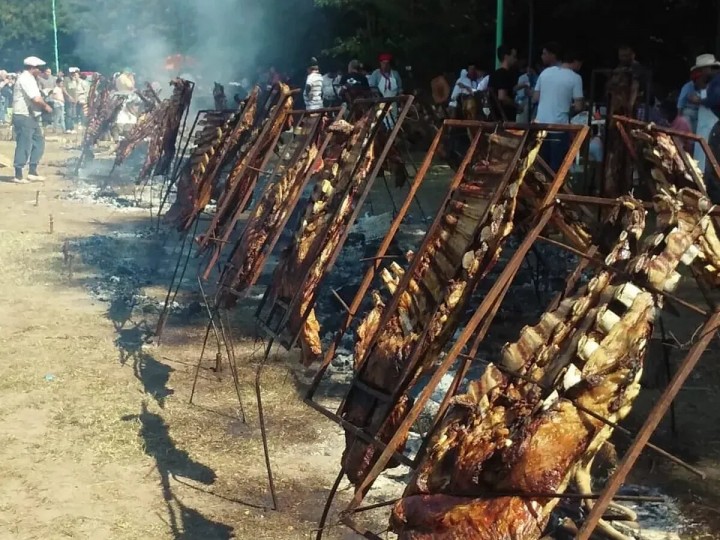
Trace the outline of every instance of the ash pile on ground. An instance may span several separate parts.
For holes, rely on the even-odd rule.
[[[174,246],[168,246],[152,227],[127,231],[114,231],[103,235],[97,234],[67,241],[66,250],[72,259],[79,260],[88,272],[82,275],[83,283],[93,299],[110,304],[110,311],[125,314],[125,320],[134,319],[144,319],[149,315],[160,313],[164,305],[164,299],[159,300],[151,297],[143,292],[147,287],[158,286],[166,287],[169,282],[173,268],[167,265],[167,256],[173,253]],[[196,302],[185,304],[175,302],[169,307],[172,313],[190,316],[202,311],[202,305]]]
[[[682,513],[675,500],[655,488],[632,485],[624,485],[617,494],[628,496],[657,497],[662,502],[623,502],[619,504],[637,514],[637,522],[615,521],[611,523],[618,531],[630,538],[641,540],[680,540],[682,535],[692,530],[694,524],[686,517]],[[569,501],[565,504],[561,503],[554,514],[549,526],[552,536],[558,540],[571,540],[574,536],[574,532],[568,532],[560,527],[564,520],[570,519],[575,523],[580,524],[587,515],[579,507],[578,500]]]
[[[135,176],[140,167],[132,167],[127,164],[122,168],[113,171],[113,161],[109,159],[96,159],[87,163],[76,173],[77,159],[73,158],[57,165],[61,168],[63,176],[73,181],[73,187],[61,197],[64,199],[89,204],[98,204],[109,207],[121,212],[131,212],[153,208],[157,208],[160,202],[160,194],[158,189],[153,190],[151,185],[143,187],[135,185]]]

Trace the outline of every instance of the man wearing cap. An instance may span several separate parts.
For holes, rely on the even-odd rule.
[[[717,120],[720,118],[720,73],[717,67],[710,68],[713,73],[707,88],[702,91],[702,100],[700,108],[700,115],[705,108],[715,119],[715,123],[707,137],[708,145],[716,158],[720,155],[720,121]],[[702,154],[703,161],[703,165],[700,169],[704,171],[704,178],[708,194],[711,200],[715,204],[720,204],[720,179],[715,172],[714,166],[710,163],[705,164],[704,153],[699,144],[695,144],[695,156],[696,162]],[[699,117],[699,129],[702,118]]]
[[[69,67],[69,76],[65,83],[65,90],[69,98],[70,103],[66,105],[65,114],[66,112],[66,128],[69,133],[74,133],[75,125],[78,120],[78,107],[80,96],[84,91],[84,87],[83,82],[80,78],[80,69],[77,67]]]
[[[40,118],[43,111],[51,113],[53,108],[43,99],[36,79],[40,72],[40,68],[45,65],[44,61],[36,57],[29,57],[24,60],[24,69],[15,83],[13,99],[13,124],[16,140],[16,147],[14,161],[15,174],[14,183],[29,183],[23,177],[23,168],[29,163],[29,172],[28,179],[32,181],[41,181],[45,179],[38,174],[37,168],[44,151],[45,144],[43,131],[40,122]]]

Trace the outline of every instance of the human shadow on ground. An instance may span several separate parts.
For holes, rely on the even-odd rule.
[[[121,418],[125,421],[139,420],[141,425],[139,435],[143,440],[146,454],[153,458],[159,474],[163,498],[167,507],[169,522],[175,540],[188,540],[201,538],[205,540],[228,540],[234,537],[232,527],[209,519],[196,510],[183,503],[173,491],[170,480],[178,481],[182,478],[208,486],[214,484],[216,477],[215,472],[207,466],[192,459],[187,452],[176,447],[169,433],[169,428],[162,417],[148,410],[147,403],[143,402],[140,415],[129,415]]]
[[[164,363],[158,361],[153,355],[148,353],[144,348],[148,346],[148,339],[151,334],[148,330],[146,321],[143,320],[128,327],[118,329],[115,344],[119,352],[121,365],[131,365],[135,376],[141,383],[146,394],[152,396],[161,408],[164,408],[165,400],[175,392],[167,386],[174,369]]]

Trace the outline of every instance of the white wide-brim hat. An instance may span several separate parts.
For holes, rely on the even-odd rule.
[[[46,65],[46,62],[39,58],[34,56],[30,56],[30,57],[25,58],[23,62],[25,66],[32,67],[41,67]]]
[[[691,71],[704,68],[711,67],[720,67],[720,61],[717,60],[714,54],[702,54],[696,57],[696,61],[695,65],[691,69]]]

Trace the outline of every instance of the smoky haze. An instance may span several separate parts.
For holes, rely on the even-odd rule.
[[[129,67],[143,80],[165,81],[174,76],[189,75],[197,82],[206,86],[215,81],[228,81],[255,70],[258,54],[262,52],[263,27],[267,20],[266,6],[271,2],[260,0],[66,0],[71,14],[76,20],[76,48],[73,56],[79,59],[81,67],[107,73]],[[165,68],[166,57],[179,54],[195,59],[196,64],[169,71]]]

